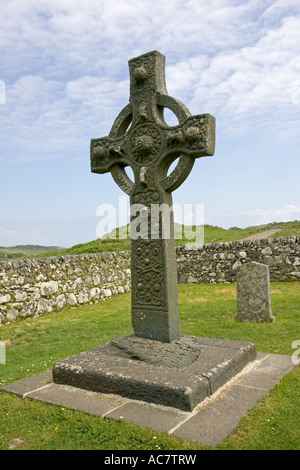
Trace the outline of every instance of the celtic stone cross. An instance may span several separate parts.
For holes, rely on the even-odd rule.
[[[91,140],[91,171],[95,173],[111,172],[115,181],[122,190],[129,195],[131,208],[137,204],[144,209],[144,213],[148,216],[151,212],[151,207],[166,205],[170,208],[170,237],[163,237],[163,215],[160,211],[159,226],[156,236],[151,237],[151,232],[145,237],[143,232],[139,236],[131,239],[132,307],[132,325],[136,336],[168,343],[178,338],[180,334],[179,325],[176,258],[172,213],[172,199],[171,192],[180,186],[190,173],[196,158],[214,154],[215,136],[215,120],[210,114],[205,114],[192,116],[188,109],[179,101],[168,95],[165,82],[165,57],[156,50],[129,61],[130,79],[130,102],[120,113],[116,119],[108,136]],[[171,127],[167,125],[164,119],[164,108],[170,109],[177,117],[179,124]],[[129,178],[125,170],[126,166],[131,166],[134,176],[134,182]],[[168,175],[169,166],[178,158],[178,163],[172,172]]]

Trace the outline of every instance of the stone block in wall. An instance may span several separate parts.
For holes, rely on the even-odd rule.
[[[79,304],[83,304],[88,302],[90,301],[90,297],[89,297],[88,293],[84,292],[80,292],[78,295],[77,300]]]
[[[49,313],[52,312],[52,303],[50,300],[43,298],[42,298],[38,301],[37,306],[36,313],[39,314]]]
[[[103,296],[106,298],[110,298],[112,295],[112,291],[109,289],[104,289],[102,292]]]
[[[76,297],[73,293],[69,293],[67,296],[67,299],[66,300],[69,305],[73,305],[77,303],[77,301]]]
[[[19,302],[23,301],[27,299],[28,295],[26,292],[19,290],[14,293],[15,299],[15,301]]]
[[[19,313],[18,310],[12,307],[6,312],[5,318],[7,321],[14,322],[17,318]]]
[[[294,276],[296,278],[300,279],[300,271],[294,271],[290,273],[290,276]]]
[[[271,247],[268,246],[264,248],[261,251],[262,255],[267,256],[269,256],[273,254],[273,252],[271,248]]]
[[[5,295],[0,295],[0,304],[4,304],[10,301],[11,298],[10,294],[3,294]]]
[[[55,306],[56,304],[56,309],[60,310],[64,307],[66,303],[66,299],[64,294],[59,295],[56,299]]]
[[[56,281],[47,281],[49,282],[44,282],[40,284],[40,289],[42,297],[43,296],[50,296],[56,292],[57,292],[58,288],[58,282]]]

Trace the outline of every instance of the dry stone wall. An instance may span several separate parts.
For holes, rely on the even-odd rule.
[[[131,286],[130,257],[130,252],[120,252],[116,253],[102,253],[19,260],[7,261],[0,262],[0,323],[11,322],[25,317],[42,315],[68,307],[104,300],[114,295],[129,291]],[[271,281],[300,281],[300,237],[289,237],[285,238],[271,238],[264,240],[206,244],[197,249],[177,248],[177,259],[178,281],[182,283],[224,283],[235,282],[238,268],[249,261],[254,261],[269,265]]]
[[[216,243],[208,244],[194,250],[181,247],[177,248],[177,257],[178,279],[180,283],[217,283],[235,282],[237,271],[243,264],[250,261],[254,261],[265,264],[269,266],[271,281],[287,281],[300,280],[300,236],[289,237],[271,238],[252,241],[248,240],[222,243]]]
[[[11,321],[29,316],[36,316],[59,310],[66,306],[75,306],[96,301],[104,300],[115,294],[123,293],[130,290],[131,277],[130,272],[130,255],[127,251],[117,253],[105,253],[54,257],[35,259],[16,260],[7,262],[0,262],[0,323]]]

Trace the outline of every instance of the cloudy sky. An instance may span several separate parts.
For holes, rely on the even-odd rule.
[[[89,147],[90,139],[107,135],[115,118],[129,101],[128,59],[156,49],[166,56],[166,77],[168,93],[183,102],[193,114],[209,113],[215,116],[217,125],[215,157],[198,159],[188,179],[173,195],[174,204],[204,204],[204,222],[226,228],[300,219],[300,0],[11,0],[0,0],[0,49],[1,53],[0,74],[0,245],[33,244],[69,246],[97,238],[102,204],[113,204],[117,213],[122,193],[109,174],[99,175],[90,173]]]

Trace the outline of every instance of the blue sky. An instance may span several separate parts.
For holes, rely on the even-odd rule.
[[[109,174],[99,175],[90,173],[89,139],[107,135],[116,117],[129,100],[129,82],[128,59],[156,49],[166,56],[166,80],[169,94],[183,102],[193,114],[210,113],[216,117],[216,151],[214,157],[198,159],[188,179],[172,195],[175,204],[204,204],[204,222],[226,228],[300,219],[300,0],[50,0],[0,0],[1,9],[0,26],[0,205],[0,245],[33,244],[69,246],[97,238],[96,228],[99,221],[96,211],[100,204],[112,204],[117,207],[122,193]]]

